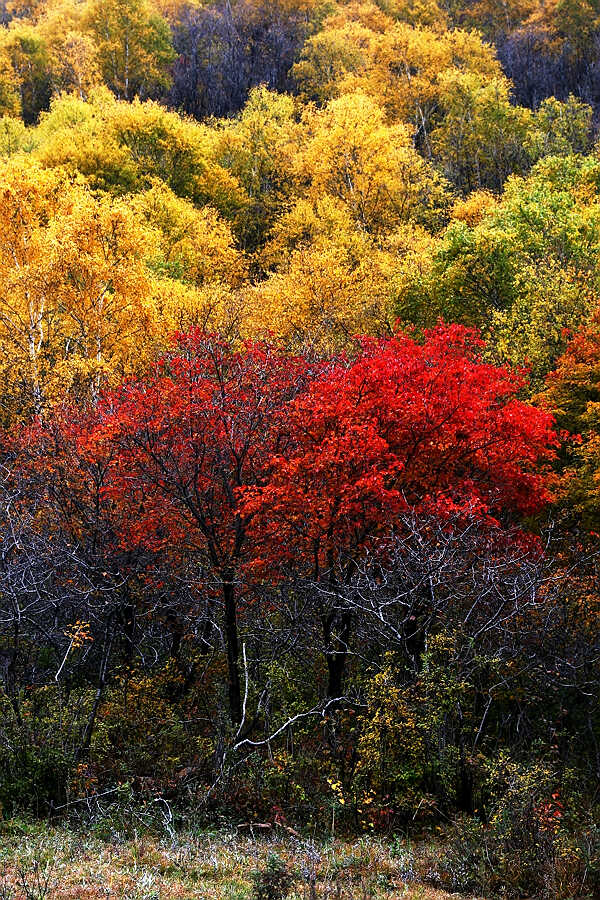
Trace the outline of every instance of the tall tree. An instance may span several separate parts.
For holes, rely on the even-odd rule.
[[[95,440],[107,440],[115,449],[115,463],[109,474],[106,490],[115,503],[130,512],[123,516],[120,537],[123,548],[142,548],[151,553],[165,554],[173,560],[191,559],[196,565],[197,584],[221,613],[217,618],[223,634],[227,661],[229,709],[232,722],[238,725],[243,717],[239,668],[238,608],[244,597],[240,568],[250,552],[249,518],[240,505],[239,490],[260,480],[272,455],[282,451],[286,437],[287,402],[303,387],[309,374],[304,360],[282,357],[265,346],[249,346],[238,351],[196,330],[179,337],[175,350],[161,361],[152,377],[105,395],[86,427]]]
[[[130,100],[135,96],[144,97],[153,96],[157,90],[166,88],[170,81],[169,68],[175,57],[168,23],[152,7],[148,0],[92,0],[83,23],[95,39],[99,63],[105,82],[119,98]]]
[[[132,346],[148,321],[148,296],[151,284],[142,259],[148,243],[148,233],[125,204],[95,197],[80,183],[66,181],[59,171],[46,170],[28,161],[7,162],[0,173],[0,225],[0,357],[5,389],[11,393],[10,406],[40,413],[46,405],[71,389],[98,396],[99,385],[110,370],[121,377],[131,368],[132,354],[139,360],[140,345]]]
[[[246,512],[257,517],[254,526],[270,549],[266,558],[271,571],[292,566],[302,577],[327,586],[329,599],[320,610],[330,697],[340,697],[354,614],[341,600],[343,588],[353,576],[358,562],[375,540],[402,533],[402,517],[408,512],[445,519],[463,514],[498,529],[512,516],[534,512],[550,498],[537,463],[551,458],[555,438],[550,415],[517,399],[524,382],[521,374],[482,362],[482,345],[475,332],[457,326],[439,327],[428,333],[423,344],[400,334],[387,341],[367,341],[357,360],[333,367],[296,399],[290,418],[291,439],[285,453],[273,457],[265,484],[246,490]]]

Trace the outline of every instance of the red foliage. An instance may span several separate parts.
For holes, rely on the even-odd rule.
[[[194,331],[179,337],[177,351],[160,362],[155,373],[148,379],[121,387],[104,395],[94,416],[93,437],[102,444],[109,442],[119,450],[107,491],[111,498],[135,511],[120,535],[123,546],[142,545],[152,550],[168,549],[174,554],[191,551],[205,554],[208,565],[225,578],[231,577],[247,536],[246,518],[239,505],[238,488],[258,482],[273,455],[282,451],[286,437],[286,403],[302,387],[308,376],[308,366],[302,359],[280,356],[265,345],[248,345],[238,352],[210,336]]]
[[[464,513],[495,526],[508,517],[533,513],[549,499],[540,465],[552,458],[556,441],[551,415],[518,400],[523,376],[481,360],[482,343],[473,331],[454,325],[427,332],[423,344],[403,334],[384,341],[365,340],[359,357],[316,367],[303,359],[284,356],[265,345],[249,344],[237,350],[197,331],[178,336],[176,350],[162,360],[150,377],[105,393],[91,414],[58,414],[51,426],[38,426],[37,435],[52,433],[41,452],[50,468],[63,473],[64,518],[81,516],[81,503],[103,510],[103,525],[122,557],[130,553],[139,560],[159,553],[174,565],[192,559],[204,575],[203,589],[221,606],[228,659],[230,707],[233,721],[241,721],[237,627],[241,568],[273,574],[286,563],[315,578],[362,550],[372,540],[398,531],[400,515],[408,511],[448,521]],[[73,479],[90,484],[87,501],[72,486]]]
[[[230,709],[234,722],[241,717],[238,659],[237,619],[239,600],[239,568],[249,551],[248,516],[240,506],[239,489],[262,480],[272,458],[286,448],[288,402],[303,387],[312,372],[304,359],[281,356],[265,345],[249,344],[237,352],[217,339],[195,331],[178,336],[175,352],[162,360],[151,377],[104,394],[95,412],[86,440],[115,447],[116,457],[103,495],[129,513],[121,517],[120,543],[123,549],[132,547],[167,555],[174,565],[193,557],[197,571],[203,570],[203,590],[223,606],[223,624],[228,656]]]
[[[360,358],[327,371],[294,401],[289,423],[293,439],[288,452],[273,457],[267,483],[246,493],[246,509],[256,515],[256,525],[270,549],[269,562],[276,563],[293,555],[308,560],[315,576],[335,563],[340,554],[361,548],[370,538],[393,531],[396,516],[408,510],[448,517],[463,511],[494,523],[508,515],[534,513],[550,499],[539,464],[551,460],[556,442],[551,415],[517,399],[524,382],[522,374],[484,362],[481,357],[482,344],[476,332],[457,325],[440,326],[426,334],[423,344],[403,334],[384,341],[365,340]]]

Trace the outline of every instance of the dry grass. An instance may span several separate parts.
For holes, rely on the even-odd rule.
[[[0,832],[0,900],[142,900],[251,900],[253,886],[252,873],[265,867],[269,854],[276,854],[294,874],[295,880],[289,900],[444,900],[451,896],[427,886],[410,883],[411,873],[406,867],[410,856],[398,845],[389,845],[374,838],[322,845],[287,834],[267,837],[233,832],[173,835],[161,840],[146,834],[127,841],[106,841],[85,833],[56,828],[25,828],[3,828]]]

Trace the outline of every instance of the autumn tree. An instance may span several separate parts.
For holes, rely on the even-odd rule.
[[[384,237],[368,234],[355,222],[347,206],[338,199],[324,195],[311,201],[303,199],[279,219],[260,258],[269,274],[266,279],[242,291],[245,302],[243,321],[244,333],[255,336],[273,334],[288,348],[302,348],[312,353],[330,355],[355,346],[357,334],[391,336],[398,315],[410,320],[412,302],[417,296],[407,297],[416,281],[420,267],[427,267],[434,240],[422,226],[407,224],[400,225]]]
[[[158,179],[150,189],[135,194],[129,203],[139,222],[159,234],[156,259],[151,262],[153,268],[189,283],[200,285],[208,281],[225,282],[238,287],[246,273],[246,263],[236,244],[230,225],[220,217],[214,208],[207,206],[199,208],[183,198],[180,198]]]
[[[343,202],[359,226],[365,230],[377,233],[404,221],[436,222],[442,214],[446,198],[444,183],[435,172],[412,148],[410,131],[403,125],[387,125],[382,111],[372,99],[363,93],[345,95],[329,102],[324,110],[306,116],[309,135],[304,152],[300,154],[298,165],[300,179],[308,181],[310,196],[315,197],[327,194]]]
[[[37,23],[37,30],[43,40],[48,52],[53,94],[75,91],[81,99],[88,97],[91,90],[102,82],[97,48],[93,38],[84,25],[84,18],[86,14],[86,5],[68,0],[52,0],[44,5],[44,10]]]
[[[26,123],[30,124],[36,121],[41,111],[48,106],[51,94],[51,71],[47,48],[43,38],[31,23],[17,21],[0,33],[0,56],[4,61],[4,68],[12,83],[12,90],[6,95],[5,105],[8,101],[8,111],[14,111],[14,94],[15,88],[18,95],[20,111]],[[10,70],[5,67],[10,64]]]
[[[419,344],[414,338],[400,334],[387,341],[366,341],[358,359],[332,367],[295,400],[290,418],[291,441],[284,454],[274,455],[265,483],[245,490],[246,506],[269,549],[267,571],[297,570],[300,576],[322,586],[319,615],[328,674],[327,696],[340,697],[354,623],[352,609],[342,602],[343,586],[350,584],[361,556],[381,538],[402,535],[402,515],[433,515],[443,521],[449,516],[474,516],[494,531],[521,514],[532,514],[548,501],[549,495],[537,464],[550,459],[555,441],[551,416],[517,399],[524,382],[521,374],[482,362],[482,346],[476,334],[458,326],[438,326]]]
[[[110,370],[122,376],[139,356],[140,346],[135,344],[136,337],[146,326],[149,283],[143,260],[150,236],[136,223],[126,205],[94,198],[83,185],[66,181],[61,173],[22,161],[6,163],[1,174],[2,205],[2,236],[0,240],[0,341],[6,407],[39,413],[66,390],[97,394],[102,380]]]
[[[474,74],[486,79],[501,76],[501,70],[491,48],[475,33],[457,29],[443,32],[431,27],[415,27],[404,22],[373,23],[372,19],[359,16],[350,22],[343,14],[340,18],[334,17],[327,22],[324,30],[308,40],[298,63],[294,70],[301,91],[305,90],[309,98],[330,99],[319,92],[320,74],[324,69],[330,97],[359,92],[369,95],[383,109],[389,122],[407,124],[414,132],[417,145],[430,155],[429,134],[440,119],[441,78],[446,74]],[[343,54],[336,54],[340,43],[344,43]],[[330,59],[322,58],[329,51]]]
[[[4,439],[6,462],[4,487],[17,496],[11,516],[22,523],[22,539],[17,560],[25,572],[30,571],[35,561],[31,547],[36,547],[39,563],[47,568],[48,575],[30,593],[28,628],[44,628],[44,617],[54,623],[50,654],[42,664],[53,669],[51,680],[58,688],[77,666],[94,687],[86,699],[84,717],[77,722],[70,749],[76,764],[87,755],[115,659],[131,660],[135,650],[138,612],[141,608],[144,568],[136,547],[121,549],[117,537],[123,509],[112,503],[105,490],[115,450],[109,443],[90,440],[85,431],[86,411],[68,402],[57,404],[47,416],[13,429]],[[83,661],[76,660],[78,645],[86,648]],[[25,603],[25,594],[16,602]]]
[[[294,189],[294,162],[301,138],[295,119],[294,103],[291,97],[270,91],[263,86],[251,90],[246,105],[234,119],[222,122],[212,135],[211,158],[241,187],[244,197],[235,216],[236,231],[242,247],[250,251],[256,249],[264,240],[277,215],[281,213]]]
[[[599,520],[598,512],[600,457],[600,437],[598,401],[598,387],[600,376],[600,334],[598,326],[598,314],[597,309],[587,322],[573,335],[555,370],[549,375],[546,388],[541,397],[542,402],[555,412],[558,423],[564,431],[560,469],[562,490],[560,499],[570,516],[581,519],[588,528],[597,529]]]
[[[153,101],[119,101],[105,88],[96,88],[90,92],[89,103],[71,95],[56,98],[36,129],[37,147],[36,157],[46,166],[63,166],[70,172],[84,175],[92,187],[115,194],[124,194],[149,187],[157,179],[163,181],[177,196],[212,206],[229,218],[234,218],[247,204],[247,197],[238,179],[217,162],[214,146],[216,137],[214,130],[179,116]]]
[[[169,82],[168,69],[174,58],[174,54],[168,24],[153,8],[149,0],[115,0],[115,2],[91,2],[87,10],[84,23],[96,44],[99,62],[104,80],[118,98],[130,100],[135,96],[146,97],[155,95],[157,90],[166,88]]]
[[[463,191],[485,188],[500,190],[508,175],[526,172],[529,161],[525,146],[531,122],[531,112],[510,104],[510,85],[504,78],[486,79],[471,73],[447,72],[440,79],[440,101],[444,114],[442,122],[431,134],[432,153],[441,161],[447,176]]]
[[[598,253],[599,219],[594,186],[598,164],[590,157],[569,155],[545,157],[535,165],[527,177],[509,179],[501,196],[495,199],[487,193],[475,192],[454,206],[450,227],[436,242],[430,257],[430,266],[414,281],[413,290],[427,299],[421,308],[430,308],[433,315],[489,329],[490,341],[513,363],[520,364],[527,360],[532,365],[537,388],[566,346],[564,330],[578,329],[595,304],[598,289],[595,261]]]
[[[241,568],[253,545],[247,514],[240,504],[239,489],[259,481],[272,455],[285,447],[287,404],[302,387],[309,374],[304,361],[278,355],[265,346],[251,346],[235,351],[223,343],[196,330],[180,337],[174,351],[163,359],[149,379],[128,384],[104,396],[86,427],[87,440],[108,441],[115,453],[115,463],[108,476],[106,492],[124,512],[119,537],[122,547],[164,554],[176,564],[186,558],[194,561],[196,584],[209,597],[222,632],[227,663],[229,708],[232,723],[239,725],[242,715],[239,657],[238,615],[246,597]]]
[[[21,99],[19,92],[15,83],[14,74],[9,55],[4,47],[0,53],[0,113],[3,117],[7,116],[16,117],[21,113]]]

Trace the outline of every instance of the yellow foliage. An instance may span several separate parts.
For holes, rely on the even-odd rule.
[[[533,120],[531,110],[513,105],[510,101],[510,82],[504,77],[485,77],[477,73],[462,73],[452,69],[439,77],[439,100],[445,114],[441,123],[431,134],[431,147],[442,163],[447,174],[461,189],[470,190],[490,186],[499,190],[508,175],[525,171],[530,163],[525,147]]]
[[[275,217],[282,209],[293,187],[294,162],[303,133],[295,119],[295,107],[292,98],[260,87],[252,90],[244,108],[236,119],[221,121],[212,132],[210,154],[214,164],[224,170],[243,190],[247,202],[240,203],[234,219],[244,247],[254,249],[261,241]]]
[[[21,102],[9,54],[4,48],[0,48],[0,115],[5,116],[18,116],[21,112]]]
[[[55,93],[74,90],[82,98],[87,97],[91,89],[101,83],[101,76],[97,48],[91,36],[84,29],[84,15],[87,5],[70,0],[47,0],[37,23],[37,29],[48,50],[53,88]]]
[[[352,0],[338,8],[326,21],[326,28],[333,30],[338,29],[349,23],[359,23],[371,31],[383,33],[394,24],[388,9],[382,7],[392,4],[377,4],[368,0],[364,3],[359,0]]]
[[[87,0],[83,25],[93,39],[97,52],[98,61],[104,80],[117,97],[129,100],[136,96],[146,97],[154,95],[157,88],[166,87],[169,83],[168,69],[175,57],[168,24],[148,0]]]
[[[465,198],[460,198],[456,200],[452,208],[451,219],[463,222],[470,227],[474,227],[480,223],[488,213],[493,212],[497,205],[497,199],[490,191],[484,190],[476,190],[467,195]]]
[[[410,780],[411,770],[422,766],[425,747],[421,725],[416,716],[408,691],[400,688],[395,679],[392,665],[388,665],[370,679],[367,685],[367,710],[360,718],[359,724],[361,729],[358,744],[357,776],[359,780],[366,780],[371,787],[380,793],[389,788],[395,783],[401,784],[404,779]]]
[[[415,26],[401,20],[382,29],[365,24],[370,20],[363,17],[347,21],[335,17],[328,21],[322,32],[307,41],[299,62],[294,70],[295,78],[306,95],[315,99],[359,90],[370,95],[385,111],[389,121],[410,123],[425,141],[434,122],[440,93],[439,78],[447,71],[468,72],[491,78],[501,76],[501,68],[492,47],[484,42],[478,33],[460,30],[440,31],[438,27]],[[318,91],[318,80],[321,75],[326,86],[325,91]]]
[[[361,92],[331,100],[322,111],[309,111],[304,118],[310,134],[307,145],[298,162],[299,177],[306,182],[308,195],[313,200],[325,193],[343,202],[358,225],[367,231],[375,233],[388,230],[401,222],[410,220],[433,221],[441,213],[446,203],[445,187],[443,181],[412,147],[410,130],[405,125],[386,125],[382,111],[371,98]]]
[[[323,102],[336,96],[345,75],[351,72],[363,71],[368,65],[371,44],[375,36],[372,30],[360,22],[350,21],[342,24],[338,27],[328,27],[318,32],[306,41],[299,59],[292,69],[294,79],[304,100]]]
[[[217,212],[209,207],[197,208],[187,201],[178,197],[162,182],[156,181],[153,187],[132,197],[130,205],[138,220],[158,232],[159,264],[163,264],[169,274],[199,284],[209,281],[225,281],[232,285],[239,285],[246,274],[246,266],[242,254],[237,250],[230,226],[220,218]]]
[[[158,179],[166,183],[174,193],[198,203],[211,205],[232,219],[248,204],[248,197],[236,176],[221,166],[216,160],[219,131],[168,111],[157,103],[135,101],[131,103],[116,100],[106,88],[93,88],[86,103],[76,94],[62,95],[52,101],[49,113],[43,114],[34,135],[37,144],[36,157],[46,166],[63,166],[71,172],[83,174],[92,188],[119,193],[148,188]]]
[[[390,16],[397,20],[416,26],[427,26],[442,32],[447,28],[448,22],[446,11],[443,7],[448,3],[439,4],[438,0],[380,0],[381,8]]]
[[[319,353],[334,352],[350,345],[356,334],[391,334],[395,317],[390,289],[395,258],[372,248],[365,237],[361,255],[335,242],[317,241],[314,246],[302,247],[292,253],[288,267],[245,293],[246,303],[243,327],[244,335],[255,337],[274,335],[281,339],[285,346],[292,349],[302,348]]]
[[[304,246],[321,245],[333,242],[350,250],[354,247],[354,254],[357,260],[365,248],[365,234],[357,229],[349,209],[343,202],[328,195],[324,194],[311,199],[304,197],[298,199],[292,208],[277,219],[271,231],[271,236],[260,256],[261,261],[265,269],[277,268],[286,264],[294,250]]]
[[[184,333],[195,327],[204,332],[217,334],[232,341],[238,339],[244,311],[244,304],[241,294],[221,282],[208,283],[199,288],[169,279],[155,279],[151,286],[152,317],[154,324],[154,355],[161,353],[170,346],[172,335],[176,333]]]
[[[9,116],[2,116],[0,119],[0,158],[7,158],[23,150],[26,151],[31,149],[31,130],[26,127],[20,118]]]
[[[61,171],[41,169],[34,161],[16,158],[0,166],[0,378],[5,392],[13,392],[16,404],[40,412],[47,403],[72,390],[94,397],[103,378],[119,378],[134,370],[143,359],[144,338],[150,325],[147,302],[149,281],[143,259],[152,244],[152,235],[137,223],[127,205],[93,197],[82,183],[69,181]]]

